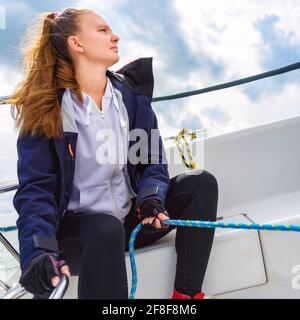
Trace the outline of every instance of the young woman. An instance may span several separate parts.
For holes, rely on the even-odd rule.
[[[59,281],[60,273],[79,275],[78,297],[96,299],[128,299],[128,288],[125,257],[131,232],[142,221],[143,227],[135,242],[135,248],[146,246],[161,238],[177,227],[159,223],[163,219],[216,220],[218,189],[216,178],[205,170],[196,175],[180,174],[170,179],[164,149],[157,125],[157,120],[151,105],[153,87],[152,58],[142,58],[132,61],[116,72],[107,69],[119,61],[118,48],[119,37],[115,35],[103,17],[93,10],[84,8],[67,8],[60,12],[43,14],[37,35],[24,50],[24,58],[27,68],[26,78],[18,86],[10,101],[16,122],[20,132],[17,142],[19,187],[13,199],[14,206],[19,215],[17,222],[20,247],[21,284],[37,298],[47,298]],[[214,229],[206,229],[178,227],[176,231],[176,247],[177,257],[176,276],[172,298],[197,299],[203,298],[202,285],[214,237]],[[130,138],[132,132],[146,134],[146,140]],[[155,135],[159,144],[155,148],[151,147],[152,139]],[[131,152],[138,144],[140,148],[138,152]],[[138,153],[139,161],[134,160]]]

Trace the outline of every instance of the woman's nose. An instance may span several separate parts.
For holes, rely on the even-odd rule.
[[[120,37],[115,34],[113,34],[113,41],[117,41],[117,43],[120,39]]]

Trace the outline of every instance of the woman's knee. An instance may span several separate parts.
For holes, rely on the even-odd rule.
[[[201,190],[201,192],[209,192],[207,193],[218,195],[218,183],[216,178],[213,174],[206,170],[202,170],[201,173],[197,174],[187,174],[186,177],[189,182],[189,186],[193,189],[194,193],[200,192],[198,191]]]
[[[210,172],[206,170],[203,170],[202,175],[203,175],[202,177],[205,181],[205,187],[212,192],[218,193],[218,183],[216,177]]]
[[[125,230],[124,226],[120,220],[116,217],[108,214],[102,214],[93,224],[89,234],[89,238],[95,241],[106,241],[103,243],[108,243],[113,245],[115,244],[124,243],[125,239]]]
[[[208,220],[215,221],[217,216],[218,192],[218,183],[216,177],[211,173],[204,169],[199,175],[194,175],[191,179],[191,184],[193,184],[192,201],[201,201],[201,206],[207,208],[201,212],[199,210],[199,215],[198,219],[203,219]]]

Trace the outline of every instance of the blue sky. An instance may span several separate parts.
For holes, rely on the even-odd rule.
[[[0,55],[0,95],[8,95],[22,76],[18,47],[23,34],[36,14],[43,11],[58,11],[70,6],[81,6],[95,9],[100,13],[120,37],[119,48],[120,61],[109,69],[116,70],[130,61],[139,57],[153,57],[153,64],[155,84],[154,89],[154,97],[198,89],[252,75],[294,63],[299,61],[300,45],[300,0],[239,0],[209,0],[155,0],[63,1],[32,1],[0,0],[0,4],[5,11],[5,29],[0,29],[1,50]],[[265,123],[299,115],[300,79],[299,70],[285,74],[237,87],[187,98],[155,103],[152,105],[157,115],[162,136],[174,134],[184,127],[192,129],[206,128],[207,136],[213,136]],[[0,179],[16,178],[16,133],[9,115],[9,107],[0,107],[0,145],[2,152],[0,156]]]

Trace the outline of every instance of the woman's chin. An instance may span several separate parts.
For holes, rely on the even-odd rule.
[[[115,54],[115,56],[114,63],[118,62],[120,59],[119,55],[117,54],[119,53]]]

